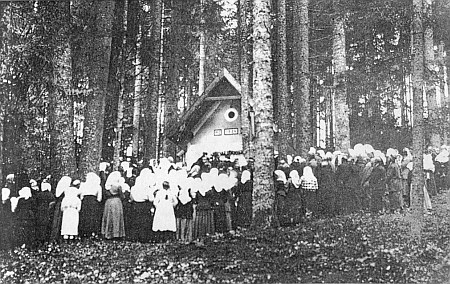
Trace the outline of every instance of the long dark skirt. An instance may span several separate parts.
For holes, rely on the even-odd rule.
[[[59,241],[61,238],[61,231],[62,217],[61,204],[62,200],[62,196],[57,199],[57,200],[52,207],[54,212],[52,218],[52,226],[51,230],[50,239],[52,241]]]
[[[9,201],[4,204],[0,203],[0,249],[8,249],[12,248],[13,232],[13,216],[11,210],[11,205]]]
[[[289,221],[288,212],[286,204],[286,196],[287,195],[283,194],[276,193],[275,198],[275,210],[278,221],[280,226],[285,226],[289,225]]]
[[[143,242],[147,242],[153,240],[153,230],[152,232],[153,216],[151,211],[152,207],[152,203],[148,202],[133,202],[131,209],[131,215],[130,222],[131,222],[129,231],[130,233],[126,235],[132,240]]]
[[[101,232],[103,236],[107,239],[117,238],[121,238],[125,237],[125,229],[123,208],[121,199],[118,197],[112,197],[107,199],[105,203],[104,211],[103,215]]]
[[[378,213],[382,211],[383,209],[383,204],[384,188],[378,189],[380,188],[374,188],[372,192],[371,199],[370,197],[371,203],[371,212],[376,213]]]
[[[302,189],[300,188],[291,187],[289,191],[288,192],[286,199],[286,206],[287,216],[290,224],[293,225],[300,223],[304,217],[305,213],[304,199],[302,191]]]
[[[305,208],[311,212],[314,216],[317,216],[318,212],[318,206],[317,193],[318,192],[314,191],[305,190],[304,193]]]
[[[180,218],[176,218],[177,231],[176,232],[176,238],[181,241],[184,242],[188,243],[192,241],[192,232],[193,220],[191,219]]]
[[[195,212],[192,236],[193,238],[194,239],[201,238],[207,235],[208,234],[214,234],[215,232],[214,221],[214,211],[211,209],[208,209],[204,210],[199,210]]]
[[[224,233],[228,231],[227,220],[225,206],[224,202],[220,202],[214,209],[214,227],[216,232],[220,233]]]
[[[84,196],[82,203],[80,214],[79,232],[81,236],[87,237],[101,233],[100,232],[100,224],[101,218],[100,220],[101,213],[100,208],[100,204],[97,200],[97,196],[88,195],[90,196]]]
[[[36,230],[34,222],[30,221],[29,220],[25,221],[18,220],[18,222],[16,226],[15,238],[16,246],[20,246],[24,244],[28,246],[32,246],[35,245],[36,237],[35,239]]]
[[[237,203],[236,216],[236,220],[237,226],[242,227],[248,227],[251,225],[252,219],[252,192],[250,191],[248,192],[244,192],[240,195]]]

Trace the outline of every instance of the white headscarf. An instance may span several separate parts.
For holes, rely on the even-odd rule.
[[[2,197],[2,201],[4,201],[8,200],[10,196],[10,192],[11,192],[9,188],[2,188],[1,197]]]
[[[102,194],[101,181],[100,177],[96,174],[92,172],[91,172],[86,175],[86,181],[80,185],[80,191],[82,195],[82,196],[87,195],[93,195],[97,196],[98,203],[99,202],[100,202],[102,198]]]
[[[301,178],[302,179],[308,181],[317,181],[317,179],[314,175],[311,167],[307,166],[303,168],[303,174]]]
[[[24,187],[18,192],[19,194],[19,198],[22,198],[26,200],[32,197],[31,190],[29,187]]]
[[[449,161],[449,152],[445,149],[444,149],[436,156],[435,161],[442,163],[445,163]]]
[[[108,176],[105,184],[105,188],[106,190],[110,190],[112,186],[112,185],[116,185],[121,183],[122,177],[120,172],[118,171],[112,171]]]
[[[51,191],[51,187],[50,183],[46,182],[42,182],[41,187],[41,191]]]
[[[70,187],[72,179],[68,176],[63,176],[58,183],[56,189],[56,197],[58,197],[60,196],[65,192],[66,188]]]
[[[184,205],[191,201],[192,199],[189,193],[189,189],[187,188],[183,188],[179,191],[178,196],[178,198],[180,202]]]
[[[277,170],[273,173],[275,174],[276,181],[282,181],[285,185],[287,182],[287,181],[285,173],[281,170]]]
[[[432,159],[432,155],[430,154],[424,154],[423,157],[423,168],[424,170],[428,170],[433,172],[435,171],[435,167]]]
[[[289,175],[291,179],[291,181],[293,185],[295,188],[299,188],[300,186],[300,178],[299,174],[297,170],[292,170]]]
[[[244,170],[241,175],[241,183],[243,184],[245,183],[251,179],[251,172],[248,170]]]
[[[131,196],[133,200],[138,202],[142,202],[147,200],[152,201],[154,200],[154,196],[153,191],[149,185],[148,184],[144,176],[138,176],[136,179],[134,186],[131,189]]]

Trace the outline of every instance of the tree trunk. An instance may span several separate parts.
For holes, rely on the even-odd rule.
[[[3,150],[4,132],[4,107],[2,106],[0,106],[0,182],[3,186],[4,178],[3,180],[4,167]]]
[[[59,180],[64,174],[73,177],[76,172],[75,141],[74,132],[74,103],[72,99],[72,87],[71,83],[72,77],[72,62],[70,40],[70,6],[69,2],[61,2],[59,12],[64,19],[66,24],[61,27],[57,35],[59,44],[54,52],[55,56],[53,60],[53,76],[54,90],[49,95],[49,103],[50,107],[49,112],[50,137],[51,153],[51,173],[55,181]]]
[[[439,80],[440,84],[439,88],[440,88],[439,94],[440,92],[441,107],[445,107],[448,105],[447,102],[448,91],[447,80],[447,74],[445,62],[445,53],[444,49],[445,45],[444,42],[441,41],[439,45],[439,49],[438,53],[439,57],[438,59],[439,65]],[[442,129],[441,127],[442,139],[442,144],[447,145],[448,145],[448,127],[443,127]],[[448,119],[448,114],[442,114],[442,118],[441,118],[440,122],[444,119]]]
[[[309,77],[309,35],[308,0],[293,1],[294,24],[293,65],[294,63],[293,69],[294,103],[295,125],[294,129],[296,137],[296,152],[300,154],[301,156],[306,157],[309,147],[313,145],[312,141],[311,128],[310,94],[309,89],[310,78]]]
[[[142,68],[140,54],[141,54],[140,50],[141,32],[138,32],[138,37],[136,49],[135,72],[134,104],[133,107],[133,128],[132,149],[134,158],[138,159],[139,149],[139,140],[141,108],[141,99],[142,77]]]
[[[83,142],[81,156],[81,174],[84,175],[92,171],[96,172],[101,158],[103,128],[105,109],[105,102],[111,47],[111,31],[114,7],[115,2],[110,0],[94,1],[90,12],[94,19],[95,26],[88,27],[92,29],[91,35],[92,45],[90,65],[88,77],[89,79],[89,89],[86,106],[83,137]]]
[[[168,41],[167,48],[163,55],[166,56],[167,68],[167,80],[166,84],[167,86],[164,93],[163,105],[164,111],[163,122],[161,127],[162,141],[162,153],[164,157],[173,156],[176,154],[176,147],[166,136],[166,131],[169,125],[177,123],[178,117],[178,101],[180,97],[179,94],[179,62],[182,61],[180,53],[176,51],[179,44],[180,30],[183,24],[183,14],[181,13],[183,5],[181,1],[173,1],[171,16],[170,30],[167,41]]]
[[[252,148],[253,142],[252,142],[254,134],[252,131],[253,126],[251,120],[250,114],[253,113],[253,97],[252,93],[253,89],[252,71],[253,54],[252,56],[253,44],[251,35],[252,33],[252,0],[240,0],[238,4],[239,6],[239,24],[238,28],[241,36],[239,42],[241,44],[241,48],[239,49],[240,67],[241,103],[241,117],[242,139],[244,156],[248,159],[253,157],[254,154]]]
[[[123,61],[120,73],[120,87],[119,94],[117,102],[117,113],[115,130],[114,149],[114,159],[113,157],[114,165],[114,170],[118,169],[120,162],[121,152],[123,147],[122,144],[123,125],[124,109],[124,99],[125,85],[124,87],[125,81],[125,72],[123,69],[124,62]]]
[[[435,148],[439,148],[441,144],[440,134],[438,121],[438,110],[436,92],[437,87],[435,81],[437,78],[435,71],[434,41],[433,38],[433,26],[431,25],[432,19],[432,0],[424,0],[424,15],[427,19],[424,26],[424,58],[426,66],[425,79],[425,88],[427,101],[428,119],[428,124],[427,128],[429,132],[429,136],[426,143]]]
[[[277,16],[278,20],[278,49],[277,53],[278,57],[277,73],[278,85],[278,121],[279,131],[278,135],[279,153],[280,157],[285,158],[287,154],[291,154],[290,149],[292,145],[291,112],[290,107],[290,92],[288,91],[287,76],[287,52],[286,45],[287,41],[286,32],[286,0],[279,0],[278,5],[278,12]]]
[[[144,107],[145,111],[143,121],[144,126],[143,137],[143,143],[144,159],[146,163],[152,159],[156,159],[158,150],[157,148],[158,142],[157,143],[158,133],[158,124],[157,120],[158,116],[159,84],[160,84],[161,50],[162,35],[161,31],[162,21],[162,5],[161,0],[152,0],[152,24],[151,35],[152,39],[151,48],[151,57],[149,69],[149,91],[144,100]]]
[[[333,73],[334,101],[332,105],[334,122],[332,127],[335,149],[343,152],[350,148],[350,136],[349,113],[349,109],[347,101],[346,78],[346,71],[345,26],[345,17],[339,6],[340,6],[339,0],[333,0],[333,6],[335,14],[333,24]]]
[[[128,0],[124,0],[124,5],[123,14],[121,18],[122,22],[120,26],[120,51],[118,71],[119,83],[118,90],[117,103],[116,107],[117,107],[116,121],[114,129],[115,129],[114,146],[114,155],[113,159],[114,163],[114,170],[118,170],[120,162],[121,152],[123,148],[122,142],[123,128],[124,106],[124,100],[126,85],[125,81],[126,73],[127,56],[128,52],[127,43],[127,38],[125,35],[127,30],[128,18],[129,2]]]
[[[253,60],[254,64],[253,73],[253,94],[256,126],[255,141],[255,169],[254,176],[253,209],[254,225],[258,227],[268,226],[272,223],[274,198],[273,177],[274,166],[273,129],[272,79],[271,66],[271,55],[270,32],[271,23],[270,14],[271,11],[270,0],[255,0],[253,3],[253,15],[254,19],[253,30]]]
[[[413,217],[411,221],[411,231],[413,235],[420,238],[421,232],[423,213],[423,189],[425,185],[423,167],[423,151],[424,147],[423,118],[423,100],[424,78],[424,35],[422,19],[422,0],[413,0],[413,7],[412,32],[413,36],[412,71],[413,97],[413,161],[414,165],[413,170],[411,197],[411,205],[413,213]]]
[[[205,87],[205,74],[206,52],[205,24],[204,15],[205,12],[204,7],[204,0],[200,0],[201,10],[200,36],[199,53],[199,68],[198,89],[198,96],[201,96],[203,94]]]

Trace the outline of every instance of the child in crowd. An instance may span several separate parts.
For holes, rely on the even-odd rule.
[[[153,223],[153,227],[152,228],[154,232],[159,232],[159,241],[167,241],[173,238],[175,234],[176,230],[176,220],[175,216],[174,209],[177,203],[177,199],[175,195],[170,190],[170,185],[168,181],[164,181],[162,184],[162,188],[156,192],[155,200],[154,201],[155,211]]]
[[[72,240],[78,236],[79,214],[80,209],[81,211],[81,201],[79,197],[78,198],[79,190],[75,187],[68,187],[65,192],[65,196],[61,204],[61,210],[63,213],[62,217],[61,234],[65,240],[69,239]]]

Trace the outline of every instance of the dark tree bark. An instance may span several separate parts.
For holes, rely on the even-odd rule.
[[[436,65],[434,51],[434,41],[432,21],[432,10],[433,0],[423,1],[424,5],[424,16],[426,20],[424,27],[424,58],[426,66],[425,79],[425,88],[427,101],[428,119],[427,127],[429,134],[427,138],[427,143],[435,148],[439,148],[441,145],[441,140],[438,119],[438,109],[436,93],[437,84],[434,82],[437,80],[436,71]]]
[[[290,152],[292,145],[292,137],[290,99],[290,93],[288,89],[287,74],[287,50],[286,46],[287,42],[286,29],[286,0],[278,0],[278,10],[277,17],[278,21],[277,30],[278,40],[277,42],[278,46],[277,55],[278,59],[277,61],[278,97],[277,95],[278,102],[277,106],[278,113],[277,117],[279,130],[278,137],[279,153],[280,157],[286,157],[287,154],[294,154]]]
[[[274,143],[273,122],[272,85],[270,30],[271,24],[270,14],[271,10],[271,0],[253,1],[253,15],[254,19],[253,28],[253,59],[254,63],[253,74],[253,94],[256,126],[255,141],[255,163],[253,201],[253,218],[254,226],[261,227],[271,225],[273,216],[274,190],[273,178],[274,164],[273,141]]]
[[[75,143],[74,130],[74,112],[72,94],[72,56],[70,41],[70,27],[71,19],[69,2],[63,2],[58,3],[58,9],[55,13],[62,18],[60,28],[55,36],[58,43],[54,54],[53,63],[53,79],[54,89],[49,95],[49,123],[50,129],[51,161],[51,173],[55,181],[59,180],[64,174],[73,177],[76,172]]]
[[[253,135],[250,114],[253,113],[253,75],[252,71],[253,63],[253,56],[252,25],[252,0],[239,0],[239,24],[240,38],[239,42],[242,46],[239,48],[240,68],[241,100],[241,122],[243,145],[243,151],[246,158],[254,158],[253,145]]]
[[[293,62],[293,86],[294,91],[293,95],[295,122],[294,130],[296,137],[295,142],[296,152],[303,156],[306,156],[310,146],[312,146],[311,124],[310,97],[309,87],[310,83],[309,72],[309,30],[308,7],[309,1],[306,0],[293,1],[294,25]]]
[[[423,168],[424,138],[423,125],[424,121],[423,116],[423,98],[424,76],[424,35],[422,17],[422,0],[413,0],[412,39],[413,50],[412,57],[412,63],[413,101],[413,145],[412,149],[413,153],[413,161],[414,165],[413,170],[411,197],[411,205],[413,212],[413,217],[411,221],[411,231],[414,236],[420,237],[421,233],[423,214],[423,190],[425,182]]]
[[[161,0],[153,0],[151,9],[152,13],[152,24],[151,35],[152,39],[151,46],[151,59],[149,62],[149,76],[148,93],[144,99],[143,108],[145,109],[143,121],[143,125],[144,129],[143,134],[143,141],[144,160],[148,161],[157,157],[157,136],[158,129],[157,124],[158,101],[159,95],[160,73],[160,69],[161,29],[162,3]]]
[[[91,53],[88,76],[89,80],[89,89],[87,95],[83,136],[83,142],[81,156],[80,171],[83,176],[92,171],[96,172],[101,159],[102,142],[105,107],[105,102],[111,50],[112,27],[112,23],[114,7],[115,2],[110,0],[94,1],[90,13],[95,20],[93,25],[89,27],[91,29],[90,40],[92,40],[90,53]]]
[[[334,121],[335,128],[331,125],[335,140],[335,149],[343,152],[350,148],[350,136],[349,113],[349,107],[347,101],[346,78],[346,60],[345,27],[345,16],[340,7],[340,0],[333,0],[334,15],[333,26],[333,70],[334,72],[333,77],[334,97],[332,105],[332,109],[334,112],[332,117]]]

